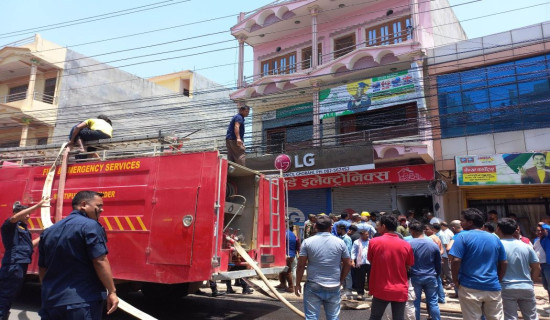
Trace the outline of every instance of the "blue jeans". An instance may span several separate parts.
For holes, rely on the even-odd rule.
[[[548,284],[550,281],[550,264],[546,263],[541,263],[541,267],[542,283],[545,290],[550,291],[549,288]]]
[[[91,130],[90,128],[86,127],[82,129],[81,129],[77,137],[78,138],[82,139],[82,141],[93,141],[103,139],[108,139],[112,138],[108,135],[99,130]],[[69,140],[71,139],[74,131],[77,126],[78,125],[74,125],[70,131],[69,136]]]
[[[445,298],[445,294],[444,289],[442,283],[441,277],[437,277],[438,285],[438,302],[440,303],[444,303],[446,302]]]
[[[353,288],[353,284],[351,272],[349,272],[346,277],[344,283],[344,288],[350,292],[351,292]]]
[[[438,282],[436,276],[411,276],[411,282],[414,288],[415,292],[416,298],[414,302],[416,319],[420,320],[420,312],[421,296],[423,290],[426,296],[426,302],[429,308],[430,317],[434,320],[440,320],[440,310],[438,304]]]
[[[327,320],[335,320],[339,319],[340,305],[340,286],[334,287],[325,287],[313,282],[307,281],[304,287],[304,311],[306,320],[315,320],[319,319],[321,305],[323,305],[325,310],[325,315]]]

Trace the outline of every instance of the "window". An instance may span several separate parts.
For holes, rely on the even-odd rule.
[[[279,153],[283,153],[285,148],[284,149],[285,140],[286,142],[286,137],[285,128],[274,128],[276,129],[271,129],[266,131],[267,139],[267,152],[276,154]]]
[[[26,96],[28,88],[28,84],[27,84],[19,86],[10,88],[8,93],[7,102],[11,102],[26,99]]]
[[[272,154],[288,152],[289,151],[298,150],[312,146],[313,126],[312,121],[288,125],[283,126],[285,127],[279,127],[266,130],[266,146],[267,152]]]
[[[395,138],[414,135],[418,135],[417,110],[416,103],[411,103],[361,113],[343,116],[339,117],[339,132],[343,135],[340,141],[345,144],[357,141],[372,141]]]
[[[411,18],[407,16],[378,25],[371,27],[366,29],[366,37],[368,46],[374,46],[394,44],[400,43],[412,39],[412,27]]]
[[[311,67],[312,46],[302,49],[302,70],[306,69],[311,68]],[[320,42],[318,45],[318,60],[317,65],[321,65],[322,63],[322,45]]]
[[[377,45],[377,36],[376,29],[372,29],[367,31],[368,35],[367,37],[369,46],[373,46]]]
[[[292,52],[290,53],[276,57],[272,59],[266,60],[261,62],[262,70],[262,76],[282,74],[291,74],[296,72],[296,52]]]
[[[37,145],[47,145],[48,143],[48,138],[46,137],[42,137],[44,138],[38,138],[37,141]]]
[[[389,37],[388,26],[386,25],[380,27],[380,31],[381,35],[380,34],[381,45],[388,45],[389,43]]]
[[[45,79],[44,93],[42,97],[42,101],[46,103],[53,104],[56,86],[56,78]]]
[[[547,110],[547,102],[550,98],[550,86],[548,62],[550,55],[534,57],[445,75],[437,76],[439,111],[443,139],[467,135],[547,127],[550,122],[550,115]]]
[[[334,40],[334,57],[335,59],[355,50],[356,40],[355,34],[350,34],[350,35],[342,37],[339,38]]]
[[[181,79],[181,86],[182,92],[181,92],[184,96],[189,97],[190,95],[190,79]]]

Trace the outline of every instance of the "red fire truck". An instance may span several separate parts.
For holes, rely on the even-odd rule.
[[[228,161],[216,150],[196,152],[167,151],[164,147],[144,156],[129,156],[119,152],[111,160],[103,151],[101,160],[77,162],[68,165],[63,198],[58,200],[59,167],[52,188],[51,217],[54,217],[56,203],[62,200],[64,217],[71,212],[71,200],[78,191],[91,190],[102,192],[105,210],[99,220],[106,230],[110,260],[114,277],[118,283],[139,284],[144,294],[180,296],[195,292],[201,282],[210,279],[231,279],[255,275],[254,271],[232,249],[226,237],[236,238],[267,275],[280,272],[285,267],[285,190],[283,180],[279,175],[269,176]],[[34,147],[34,157],[27,156],[33,148],[17,148],[0,150],[0,186],[0,218],[2,222],[11,215],[12,204],[18,200],[26,204],[36,203],[41,197],[44,183],[51,163],[35,160],[46,154],[38,147]],[[39,214],[32,214],[28,226],[34,238],[39,237],[44,225]],[[28,273],[37,274],[37,251]],[[13,155],[25,156],[23,162]]]

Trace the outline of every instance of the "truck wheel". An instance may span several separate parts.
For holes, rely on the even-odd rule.
[[[152,300],[161,300],[165,301],[170,300],[175,300],[182,297],[187,296],[189,287],[188,283],[176,284],[169,284],[147,283],[143,283],[141,290],[145,297]]]

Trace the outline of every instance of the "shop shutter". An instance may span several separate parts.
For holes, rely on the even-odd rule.
[[[368,211],[375,211],[373,210],[391,212],[392,208],[391,193],[389,184],[381,184],[383,185],[363,186],[345,187],[333,188],[333,212],[339,213],[346,209],[350,208],[357,212]]]
[[[288,202],[289,212],[288,210],[289,220],[296,224],[302,224],[307,218],[308,214],[330,213],[331,211],[329,198],[330,196],[330,189],[326,188],[321,189],[292,190],[288,192]]]
[[[397,195],[417,196],[430,195],[428,188],[428,181],[423,182],[405,183],[400,183],[395,185],[396,187]]]

